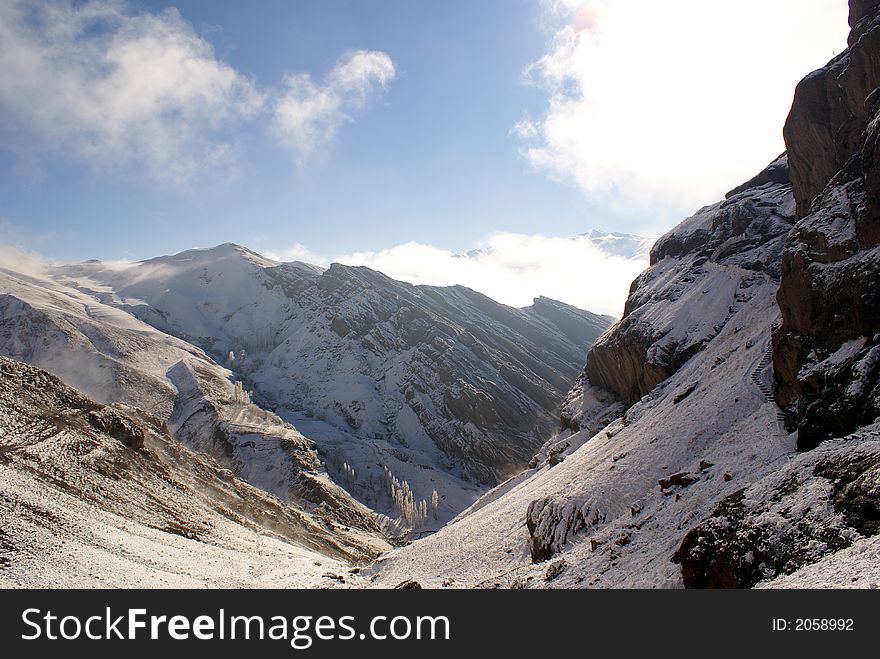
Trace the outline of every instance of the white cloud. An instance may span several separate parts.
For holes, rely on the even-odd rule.
[[[396,74],[392,59],[384,52],[360,50],[342,57],[319,85],[307,74],[289,75],[284,78],[285,92],[275,100],[273,110],[275,131],[280,141],[294,153],[297,163],[301,166],[320,149],[325,147],[332,141],[343,122],[350,119],[350,113],[362,109],[374,94],[386,88]]]
[[[336,257],[335,261],[350,265],[364,265],[382,272],[391,277],[416,284],[439,285],[463,285],[483,293],[500,302],[518,307],[530,305],[534,297],[544,295],[598,313],[620,316],[632,281],[648,264],[644,251],[636,258],[627,258],[611,254],[598,246],[597,241],[587,236],[575,238],[560,238],[499,232],[487,238],[478,250],[465,255],[459,255],[433,246],[412,242],[376,252],[362,252]]]
[[[280,262],[284,262],[301,261],[309,264],[326,265],[326,259],[322,256],[311,251],[306,247],[299,243],[294,243],[288,247],[278,251],[272,250],[266,250],[264,254],[269,259]]]
[[[95,0],[74,4],[65,0],[39,3],[7,0],[0,1],[0,104],[15,125],[25,130],[28,150],[35,148],[100,164],[108,168],[130,165],[151,178],[183,183],[201,169],[229,162],[230,145],[218,137],[218,130],[232,120],[256,113],[264,100],[249,80],[216,57],[210,44],[198,36],[173,7],[159,14],[139,13],[120,0]]]
[[[28,275],[34,277],[43,279],[47,278],[47,264],[39,255],[28,251],[21,248],[0,244],[0,269],[7,269],[16,273]]]
[[[394,78],[394,65],[386,52],[357,51],[342,58],[319,85],[306,74],[287,74],[281,88],[262,87],[216,56],[213,49],[173,7],[159,13],[140,12],[125,0],[49,0],[37,4],[26,0],[0,0],[0,115],[7,125],[0,135],[7,149],[18,153],[21,164],[34,164],[40,156],[61,157],[89,162],[107,171],[118,171],[182,185],[203,173],[236,172],[234,129],[268,108],[274,135],[295,152],[299,164],[334,138],[341,124]]]
[[[557,21],[551,45],[545,55],[527,69],[527,78],[547,88],[550,99],[545,113],[539,120],[524,119],[512,129],[524,142],[524,153],[533,166],[556,178],[574,182],[593,200],[647,210],[681,212],[712,202],[740,182],[748,179],[785,148],[780,134],[797,81],[845,47],[847,0],[741,0],[735,3],[710,3],[705,0],[605,0],[545,0],[547,19]]]

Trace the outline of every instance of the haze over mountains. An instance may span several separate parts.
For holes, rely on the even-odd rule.
[[[528,305],[534,297],[548,296],[578,307],[618,317],[631,280],[647,266],[649,249],[654,240],[628,234],[591,231],[571,237],[553,237],[540,234],[495,233],[482,240],[478,248],[460,254],[417,242],[408,242],[378,251],[358,252],[338,257],[338,261],[351,265],[365,265],[400,280],[416,284],[439,285],[465,285],[508,305],[520,307]],[[602,280],[603,286],[583,286],[583,281]],[[572,263],[578,264],[577,270],[572,269]]]
[[[720,201],[704,207],[653,244],[649,268],[634,281],[619,322],[542,297],[523,309],[507,307],[464,287],[412,286],[363,267],[277,263],[231,243],[131,264],[92,262],[33,271],[0,270],[0,514],[0,584],[13,585],[184,584],[391,587],[413,580],[426,587],[880,587],[880,176],[880,103],[880,1],[850,1],[850,48],[799,84],[785,132],[788,151]],[[113,567],[98,576],[87,568],[105,563]],[[211,569],[227,556],[230,571]]]

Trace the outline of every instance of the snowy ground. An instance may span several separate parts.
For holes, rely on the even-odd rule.
[[[1,552],[10,558],[10,565],[0,566],[0,587],[37,588],[103,588],[107,587],[158,588],[255,588],[326,587],[335,581],[324,576],[329,573],[346,575],[350,565],[316,552],[222,519],[214,519],[209,539],[193,539],[151,527],[84,503],[79,497],[45,488],[34,488],[32,481],[5,467],[0,468],[0,513],[4,521],[0,544],[15,547],[15,552]]]
[[[318,587],[335,584],[352,564],[363,563],[389,547],[379,536],[314,516],[242,481],[208,457],[191,451],[167,435],[160,424],[127,407],[107,408],[87,398],[41,370],[0,357],[0,585],[27,587],[54,586]],[[94,415],[112,414],[119,423],[107,433],[95,426]],[[131,437],[142,437],[143,447],[130,447]]]
[[[830,555],[811,565],[806,566],[790,575],[783,576],[758,584],[757,588],[779,588],[802,589],[827,588],[880,588],[880,536],[858,539],[852,546]]]

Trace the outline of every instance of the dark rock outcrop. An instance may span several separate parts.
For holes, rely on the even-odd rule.
[[[400,583],[393,588],[396,590],[421,590],[422,588],[421,584],[417,581],[413,580],[407,580]]]
[[[107,406],[102,409],[89,412],[88,419],[91,425],[98,430],[118,440],[130,449],[139,449],[143,447],[146,434],[144,429],[134,421],[123,414],[117,409],[111,406]]]
[[[691,588],[749,588],[763,580],[790,573],[827,555],[848,546],[861,536],[875,535],[880,528],[880,496],[877,484],[880,477],[880,450],[875,429],[828,449],[822,455],[806,454],[778,472],[751,486],[728,496],[719,503],[711,516],[687,534],[672,560],[681,565],[684,586]]]
[[[570,500],[558,500],[551,498],[542,498],[532,502],[527,509],[526,524],[530,539],[530,550],[532,561],[536,563],[543,562],[560,552],[569,540],[604,521],[605,517],[597,508],[586,504],[582,505]]]
[[[880,83],[880,4],[873,2],[851,2],[850,22],[854,27],[850,38],[851,48],[833,60],[828,66],[808,76],[799,86],[785,132],[790,157],[792,186],[800,219],[783,249],[781,286],[777,297],[783,322],[774,337],[774,363],[777,402],[786,410],[789,428],[798,430],[798,445],[801,450],[811,449],[827,438],[843,436],[880,416],[880,188],[880,118],[877,87]]]
[[[851,1],[850,23],[853,28],[849,38],[850,48],[831,61],[827,66],[812,73],[802,80],[797,87],[792,108],[784,128],[784,134],[789,154],[792,190],[796,200],[798,217],[804,217],[809,211],[811,205],[829,181],[861,147],[865,128],[875,114],[871,94],[880,83],[880,33],[877,21],[880,5],[870,0],[865,2]]]

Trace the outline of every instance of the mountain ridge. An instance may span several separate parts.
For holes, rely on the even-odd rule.
[[[422,524],[434,529],[467,505],[487,487],[526,465],[556,423],[556,411],[577,373],[572,364],[613,320],[543,297],[522,310],[502,305],[467,287],[415,286],[398,282],[368,268],[334,264],[326,270],[300,263],[277,263],[233,242],[130,263],[92,261],[46,268],[46,280],[18,291],[18,306],[48,293],[58,300],[78,300],[76,309],[64,308],[61,322],[89,328],[79,345],[82,361],[111,359],[114,369],[128,370],[128,348],[106,354],[108,346],[143,340],[130,334],[109,341],[102,336],[101,319],[116,318],[139,336],[147,333],[184,350],[151,367],[149,378],[161,392],[162,414],[177,438],[232,468],[240,476],[276,495],[310,506],[326,506],[332,519],[367,528],[391,524],[390,533],[406,532],[408,523],[398,528],[399,511],[375,465],[390,464],[396,476],[414,490],[414,505],[440,491],[440,508]],[[129,377],[134,390],[100,389],[101,370],[95,371],[96,382],[84,380],[57,350],[41,359],[20,344],[21,336],[46,334],[47,319],[25,329],[22,316],[9,307],[2,324],[0,349],[11,356],[37,362],[105,401],[155,406],[144,401],[146,374],[135,369]],[[382,513],[376,522],[336,488],[337,484]],[[241,402],[229,381],[243,383],[247,400]],[[5,289],[17,291],[9,274]],[[256,422],[257,436],[248,430]]]

